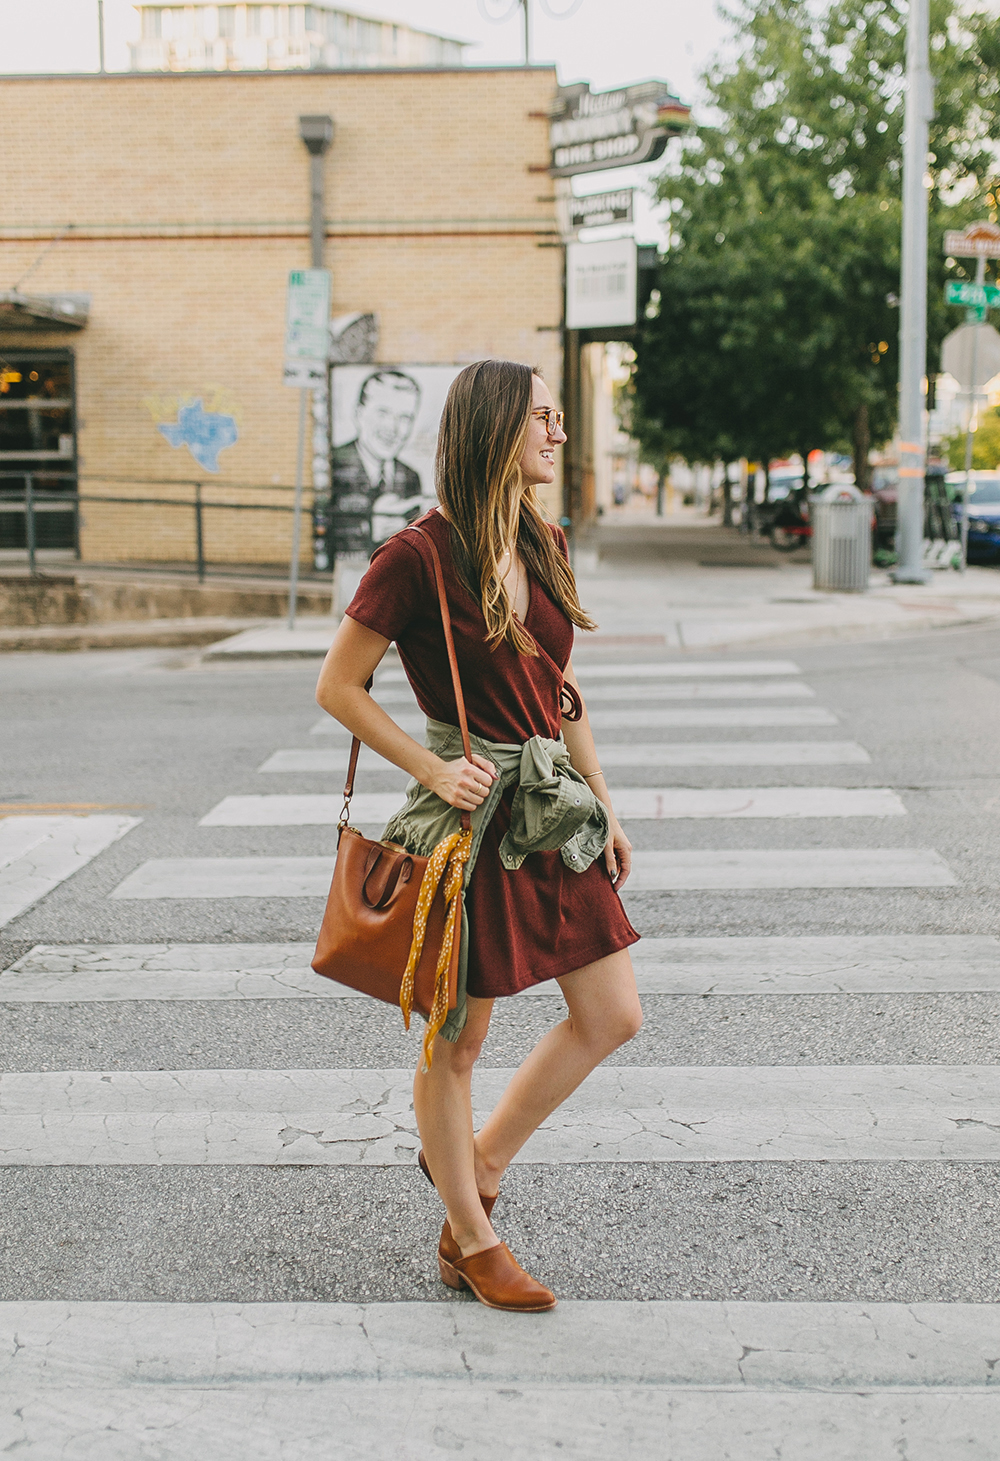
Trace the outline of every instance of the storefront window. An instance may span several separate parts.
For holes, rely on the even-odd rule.
[[[0,537],[0,549],[23,548],[26,542],[24,502],[26,479],[29,475],[35,492],[42,494],[73,493],[76,483],[76,442],[73,358],[70,351],[4,351],[0,352],[0,500]],[[39,548],[72,548],[74,544],[74,515],[55,502],[41,501],[38,506],[35,537]]]

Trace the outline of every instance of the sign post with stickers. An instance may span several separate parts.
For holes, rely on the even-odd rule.
[[[289,594],[289,629],[295,626],[300,555],[306,421],[309,389],[326,384],[330,344],[331,275],[328,269],[290,270],[287,286],[283,381],[285,385],[299,389],[300,399]]]
[[[987,322],[990,307],[1000,301],[1000,288],[984,283],[987,258],[1000,258],[1000,227],[990,222],[982,221],[968,225],[964,231],[948,230],[944,237],[944,253],[954,258],[975,258],[977,262],[975,282],[949,281],[945,287],[945,303],[966,305],[966,325],[972,325],[971,366],[968,379],[969,406],[966,434],[961,529],[961,570],[965,571],[967,564],[969,510],[974,432],[977,427],[978,401],[982,332],[991,333]]]

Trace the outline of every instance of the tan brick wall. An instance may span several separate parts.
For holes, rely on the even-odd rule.
[[[546,174],[527,171],[547,160],[544,113],[557,80],[552,69],[485,71],[19,78],[5,80],[0,106],[5,148],[4,208],[0,228],[3,289],[24,274],[60,227],[75,225],[34,270],[24,289],[43,294],[74,290],[92,294],[90,323],[76,335],[1,335],[0,346],[71,346],[76,353],[81,471],[87,475],[204,480],[207,498],[236,483],[289,484],[294,478],[298,396],[280,383],[287,270],[308,265],[308,157],[297,135],[300,113],[330,112],[337,131],[325,164],[329,229],[326,262],[333,272],[334,313],[374,309],[381,321],[380,361],[391,363],[463,362],[495,354],[538,363],[559,395],[562,251],[554,247],[552,185]],[[193,515],[189,510],[89,505],[85,511],[84,554],[90,559],[193,557]],[[220,454],[218,475],[203,472],[185,448],[173,449],[157,429],[181,399],[197,396],[238,418],[240,439]],[[291,521],[285,513],[205,514],[209,557],[278,562],[287,559]],[[147,486],[88,482],[87,489],[142,496],[164,492]]]

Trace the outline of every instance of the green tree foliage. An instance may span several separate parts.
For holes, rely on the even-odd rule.
[[[1000,410],[990,409],[980,416],[978,427],[973,436],[972,467],[978,470],[993,470],[1000,466]],[[965,432],[958,432],[942,441],[941,450],[953,471],[965,468],[966,437]]]
[[[906,7],[898,0],[744,0],[729,18],[743,43],[735,60],[718,65],[705,77],[718,120],[685,149],[681,163],[660,181],[660,196],[672,203],[673,246],[660,266],[658,315],[643,322],[637,349],[637,423],[653,423],[676,452],[691,459],[767,457],[852,444],[863,481],[869,440],[882,441],[892,432],[896,412],[901,160]],[[995,163],[989,141],[1000,136],[1000,21],[962,15],[957,0],[932,0],[932,65],[936,79],[936,116],[931,128],[932,163],[929,322],[932,367],[942,337],[958,320],[941,302],[946,265],[940,253],[941,230],[982,215],[985,180]],[[967,273],[959,264],[948,277]]]

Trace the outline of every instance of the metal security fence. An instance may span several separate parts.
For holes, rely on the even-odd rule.
[[[173,571],[190,571],[201,583],[210,567],[216,573],[256,564],[286,567],[290,553],[295,488],[287,484],[215,483],[192,479],[163,479],[46,472],[10,471],[0,473],[0,548],[24,553],[30,576],[38,576],[38,554],[45,549],[62,549],[93,562],[126,561],[131,571],[158,571],[167,563]],[[210,543],[222,539],[226,550],[213,552]],[[260,501],[263,494],[287,500]]]

